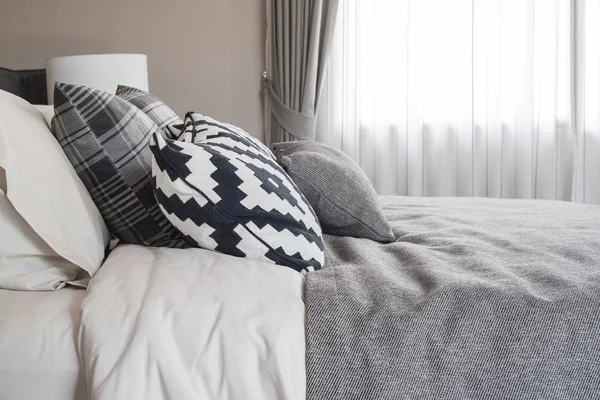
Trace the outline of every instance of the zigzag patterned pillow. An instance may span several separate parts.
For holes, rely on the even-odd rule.
[[[153,155],[153,180],[156,198],[161,209],[170,222],[200,247],[240,257],[247,257],[290,267],[302,273],[321,268],[324,261],[324,250],[321,229],[314,212],[304,197],[289,177],[276,162],[268,149],[238,128],[234,129],[198,114],[186,115],[186,124],[195,143],[176,141],[166,139],[155,133],[150,144]]]
[[[251,147],[256,150],[260,151],[274,160],[276,160],[275,156],[270,149],[257,139],[244,131],[240,128],[230,124],[222,123],[202,114],[193,112],[188,112],[185,116],[185,122],[181,124],[172,124],[166,127],[167,134],[166,137],[176,139],[180,141],[191,143],[201,143],[207,139],[217,137],[223,132],[228,132],[229,134],[236,135],[244,140],[250,141]]]

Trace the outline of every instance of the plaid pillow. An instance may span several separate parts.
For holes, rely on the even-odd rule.
[[[175,124],[180,124],[183,122],[172,109],[155,96],[142,90],[122,85],[119,85],[116,92],[117,96],[131,103],[145,113],[150,119],[156,123],[163,133],[169,133],[166,129],[168,125]]]
[[[159,130],[156,124],[135,106],[109,93],[79,85],[56,83],[54,95],[55,116],[52,122],[52,130],[74,168],[86,187],[112,233],[122,241],[128,243],[154,246],[187,247],[187,242],[180,232],[170,224],[161,212],[153,195],[151,176],[151,164],[152,156],[148,144],[151,135]]]

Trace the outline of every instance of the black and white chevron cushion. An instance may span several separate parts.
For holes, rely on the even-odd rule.
[[[234,128],[198,114],[188,114],[183,131],[191,134],[178,141],[166,139],[154,133],[151,143],[155,195],[161,209],[170,222],[200,247],[240,257],[247,257],[290,267],[300,272],[305,272],[320,269],[324,261],[324,251],[321,228],[312,208],[290,178],[275,161],[271,152],[263,145],[238,128]]]

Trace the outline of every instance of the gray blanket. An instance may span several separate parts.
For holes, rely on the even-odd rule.
[[[600,399],[600,207],[560,202],[504,200],[383,197],[382,202],[397,239],[393,244],[381,244],[364,239],[326,236],[327,267],[306,276],[307,399]]]

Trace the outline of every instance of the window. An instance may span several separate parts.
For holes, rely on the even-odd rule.
[[[328,77],[320,107],[318,138],[345,151],[358,161],[381,194],[569,199],[582,196],[582,188],[588,186],[587,201],[600,203],[600,188],[589,189],[591,179],[600,177],[600,164],[594,176],[577,177],[583,165],[590,169],[590,150],[600,158],[600,148],[591,149],[600,129],[598,116],[600,93],[599,36],[595,22],[600,18],[600,0],[573,1],[562,0],[341,0]],[[577,128],[584,120],[589,132]],[[585,149],[578,145],[585,138],[588,142]],[[582,165],[582,154],[586,152],[587,159]]]

